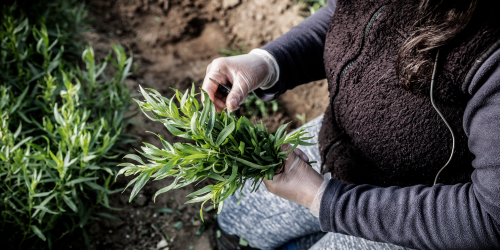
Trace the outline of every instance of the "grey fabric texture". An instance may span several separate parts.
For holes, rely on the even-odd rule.
[[[329,232],[324,236],[315,244],[309,249],[312,250],[411,250],[408,248],[398,246],[388,243],[383,243],[371,241],[356,237],[352,236],[335,233]]]
[[[293,240],[299,250],[313,249],[317,250],[338,249],[371,250],[399,250],[404,248],[389,244],[375,242],[355,237],[333,233],[326,234],[321,231],[318,219],[311,214],[307,208],[281,198],[267,191],[266,186],[262,183],[257,192],[251,193],[251,183],[247,182],[241,194],[239,192],[225,200],[223,208],[217,218],[221,229],[230,234],[238,235],[248,241],[250,246],[263,249],[275,249]],[[318,146],[298,147],[307,155],[311,161],[319,161],[311,165],[318,173],[321,164]],[[317,143],[317,135],[320,129],[323,117],[321,116],[304,125],[309,135],[315,135],[308,142]]]

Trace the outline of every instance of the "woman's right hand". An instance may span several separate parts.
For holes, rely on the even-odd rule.
[[[208,65],[206,75],[202,87],[208,94],[215,106],[217,111],[220,112],[227,107],[229,111],[235,111],[245,101],[251,91],[271,82],[275,82],[277,75],[275,67],[272,61],[264,56],[253,54],[246,54],[237,56],[217,58]],[[218,84],[213,82],[210,78],[215,80],[222,84],[227,84],[232,83],[232,89],[226,98],[221,93],[217,92]],[[202,102],[205,97],[202,94]]]

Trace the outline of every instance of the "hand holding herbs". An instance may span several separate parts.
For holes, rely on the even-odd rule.
[[[309,160],[307,156],[298,147],[295,150],[287,155],[288,159],[284,165],[283,173],[275,176],[274,180],[263,180],[264,183],[268,191],[280,197],[303,206],[309,208],[312,214],[318,217],[321,198],[330,179],[330,173],[324,176],[317,172],[307,163]],[[290,144],[286,144],[281,147],[282,150],[286,150],[292,146]]]
[[[157,191],[155,196],[173,189],[177,189],[193,183],[198,183],[208,178],[216,180],[217,184],[205,186],[187,196],[194,198],[186,203],[204,202],[212,201],[214,207],[218,206],[220,212],[226,198],[233,194],[245,184],[247,180],[252,181],[253,191],[257,190],[262,179],[272,180],[274,175],[282,170],[282,164],[288,153],[293,151],[299,145],[314,145],[304,141],[313,137],[305,137],[306,132],[299,129],[287,137],[285,129],[287,124],[282,125],[277,131],[270,133],[262,122],[256,125],[252,124],[246,117],[237,118],[225,112],[218,114],[213,103],[206,92],[202,90],[204,97],[203,108],[196,99],[194,84],[191,90],[187,90],[184,94],[175,89],[175,95],[170,99],[162,96],[155,89],[140,90],[146,102],[135,100],[149,119],[163,123],[169,132],[176,136],[193,140],[193,143],[179,143],[171,144],[158,135],[164,148],[160,149],[148,143],[143,143],[142,152],[137,152],[149,160],[146,164],[138,155],[130,154],[125,157],[136,161],[140,164],[125,163],[118,165],[123,167],[118,174],[132,175],[139,174],[127,186],[135,184],[130,197],[131,201],[149,179],[159,180],[171,176],[176,178],[172,184]],[[287,143],[294,144],[288,151],[279,152],[280,146]],[[147,114],[152,112],[153,117]]]

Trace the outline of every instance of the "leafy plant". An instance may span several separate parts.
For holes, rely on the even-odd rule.
[[[195,97],[195,90],[194,86],[183,94],[175,89],[175,95],[170,99],[162,96],[155,89],[140,90],[146,102],[136,100],[144,114],[151,120],[163,123],[169,132],[176,136],[193,140],[193,143],[179,143],[171,144],[163,139],[161,135],[157,135],[163,146],[163,150],[145,142],[139,155],[131,154],[124,156],[135,161],[140,164],[125,163],[118,165],[123,167],[118,174],[133,175],[139,174],[127,186],[134,185],[130,198],[132,200],[149,179],[159,180],[171,176],[176,178],[172,184],[157,191],[154,197],[171,190],[175,189],[210,178],[218,182],[213,185],[208,185],[187,196],[194,198],[186,203],[203,202],[212,201],[213,205],[221,209],[225,199],[234,193],[245,184],[248,179],[252,181],[253,190],[257,190],[262,177],[272,181],[274,175],[282,169],[282,162],[286,159],[285,155],[293,150],[299,145],[314,145],[303,141],[313,137],[304,137],[305,133],[300,129],[287,137],[285,129],[287,124],[282,125],[277,131],[270,133],[262,122],[256,125],[252,124],[246,117],[237,118],[225,112],[218,114],[207,93],[203,91],[205,100],[201,108]],[[280,146],[285,143],[292,143],[293,147],[287,151],[279,152]],[[148,163],[144,162],[140,156],[146,157]],[[202,208],[199,214],[203,220]]]
[[[306,113],[301,113],[303,114],[296,114],[296,118],[300,120],[302,125],[304,125],[306,122]]]
[[[252,116],[252,115],[257,116],[267,117],[269,113],[269,110],[272,110],[274,112],[278,111],[279,107],[278,102],[275,100],[269,102],[265,102],[256,97],[255,94],[251,93],[242,105],[242,110],[241,108],[240,114],[242,114]]]
[[[327,0],[299,0],[299,3],[297,4],[302,5],[303,3],[308,10],[310,14],[309,15],[305,14],[301,14],[301,16],[306,17],[307,17],[310,15],[312,15],[321,8],[326,6],[326,4]]]
[[[0,174],[0,210],[2,219],[0,233],[6,248],[13,249],[50,248],[76,229],[83,228],[94,215],[114,217],[108,214],[93,213],[94,207],[101,205],[109,208],[108,195],[121,190],[110,191],[116,163],[112,161],[124,152],[118,147],[131,142],[131,136],[121,133],[128,122],[125,113],[131,103],[129,91],[124,83],[132,64],[132,59],[127,57],[122,47],[113,45],[113,50],[102,63],[96,62],[92,47],[82,47],[78,36],[85,29],[83,20],[86,14],[85,6],[75,1],[67,0],[39,1],[34,4],[15,4],[3,7],[0,32],[1,46],[0,77]],[[78,67],[79,57],[83,61],[84,69]]]

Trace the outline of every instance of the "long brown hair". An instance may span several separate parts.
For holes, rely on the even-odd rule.
[[[399,51],[396,63],[396,70],[402,86],[407,88],[416,87],[415,84],[421,85],[428,82],[427,74],[430,70],[433,64],[433,58],[439,48],[443,47],[456,37],[467,25],[472,17],[477,5],[477,0],[422,0],[418,6],[417,19],[413,26],[413,30],[410,36]]]

